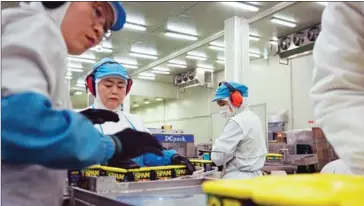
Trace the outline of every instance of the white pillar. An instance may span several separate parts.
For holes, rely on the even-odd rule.
[[[124,98],[123,107],[123,112],[128,113],[130,113],[130,94],[129,94]]]
[[[224,28],[225,50],[225,81],[234,81],[242,83],[245,83],[247,72],[245,72],[249,67],[249,27],[248,20],[244,18],[238,17],[235,16],[225,21]]]

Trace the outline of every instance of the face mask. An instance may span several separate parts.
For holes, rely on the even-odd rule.
[[[233,114],[229,111],[229,107],[227,105],[223,107],[222,108],[220,112],[221,115],[226,119],[230,118],[230,116],[231,118]]]

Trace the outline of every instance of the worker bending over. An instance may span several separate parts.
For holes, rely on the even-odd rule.
[[[247,103],[248,89],[246,85],[234,82],[221,82],[216,92],[213,102],[217,102],[218,106],[222,109],[221,113],[227,121],[225,125],[222,133],[215,141],[212,149],[211,158],[214,163],[218,166],[223,165],[225,161],[227,164],[226,172],[223,177],[225,179],[236,179],[251,178],[262,175],[261,169],[263,168],[265,162],[267,151],[265,136],[263,132],[263,126],[260,119],[254,112],[250,110]]]
[[[326,137],[344,164],[338,164],[348,166],[350,171],[354,174],[364,175],[364,2],[329,2],[323,13],[321,24],[322,30],[315,44],[313,56],[315,67],[313,71],[313,85],[311,89],[311,96],[313,100],[313,104],[314,114],[318,125],[324,132]]]
[[[122,30],[126,17],[121,2],[108,2],[35,2],[21,4],[20,7],[5,9],[1,11],[2,47],[1,122],[1,206],[56,206],[62,204],[62,197],[67,175],[66,169],[79,169],[92,165],[129,157],[135,157],[147,152],[161,153],[162,148],[158,141],[148,133],[132,131],[116,131],[109,136],[99,133],[92,124],[108,121],[118,121],[118,117],[109,111],[101,110],[85,111],[81,114],[64,109],[70,105],[69,92],[66,88],[64,78],[67,72],[68,54],[77,55],[100,43],[105,33],[110,30],[117,31]],[[131,144],[129,139],[135,139]]]
[[[86,77],[86,81],[87,87],[91,94],[95,97],[94,104],[89,108],[96,109],[106,109],[114,112],[118,114],[119,120],[118,122],[107,122],[95,125],[96,128],[102,133],[108,135],[124,129],[129,128],[132,130],[140,131],[150,133],[144,125],[142,121],[135,115],[124,113],[121,108],[122,105],[126,96],[130,92],[133,82],[126,70],[121,64],[110,58],[105,58],[94,65],[93,71]],[[186,158],[177,154],[175,150],[163,150],[163,156],[158,156],[151,153],[146,154],[133,159],[133,161],[122,161],[118,160],[108,162],[109,166],[126,168],[135,167],[135,162],[139,167],[152,166],[158,166],[174,164],[182,164],[187,166],[190,174],[192,174],[194,170],[193,164]],[[130,138],[130,141],[137,143],[137,139]]]

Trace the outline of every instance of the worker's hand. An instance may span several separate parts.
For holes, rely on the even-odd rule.
[[[92,109],[92,108],[79,112],[87,118],[94,124],[103,124],[103,123],[111,121],[112,122],[118,122],[119,120],[118,114],[112,111],[101,109]]]
[[[132,160],[119,160],[115,159],[113,160],[108,162],[107,166],[120,168],[127,169],[137,169],[141,167],[137,164],[137,163]]]
[[[146,153],[153,153],[159,156],[163,156],[162,152],[163,148],[157,139],[149,133],[145,132],[141,132],[128,128],[111,136],[114,141],[116,146],[116,150],[110,162],[112,162],[131,159],[142,155]]]
[[[195,170],[196,170],[194,165],[185,157],[182,156],[178,154],[174,154],[176,155],[173,155],[171,159],[171,163],[174,165],[186,165],[188,171],[188,175],[192,175]]]

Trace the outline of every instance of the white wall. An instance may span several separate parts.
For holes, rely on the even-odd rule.
[[[300,57],[292,59],[292,90],[293,92],[292,105],[294,117],[293,118],[293,124],[295,129],[301,128],[305,128],[309,127],[308,120],[314,120],[313,111],[313,103],[309,95],[309,91],[312,85],[312,73],[314,65],[312,55]]]
[[[290,65],[285,65],[279,64],[278,57],[272,57],[268,60],[261,59],[251,62],[251,67],[247,74],[249,78],[247,84],[249,88],[249,97],[248,101],[250,105],[267,103],[267,113],[274,113],[280,110],[287,110],[289,118],[288,129],[296,129],[308,127],[307,121],[312,119],[312,104],[310,100],[308,92],[311,85],[311,74],[313,65],[311,56],[307,56],[296,59],[293,59]],[[178,99],[151,105],[146,108],[142,108],[133,109],[132,112],[138,114],[145,122],[148,127],[159,127],[165,123],[172,124],[174,129],[181,129],[188,133],[194,134],[197,143],[208,142],[210,138],[215,139],[221,131],[223,126],[223,121],[219,119],[218,108],[215,103],[211,103],[215,89],[199,88],[189,88],[183,93],[178,93]],[[224,71],[215,73],[215,83],[224,80]]]

